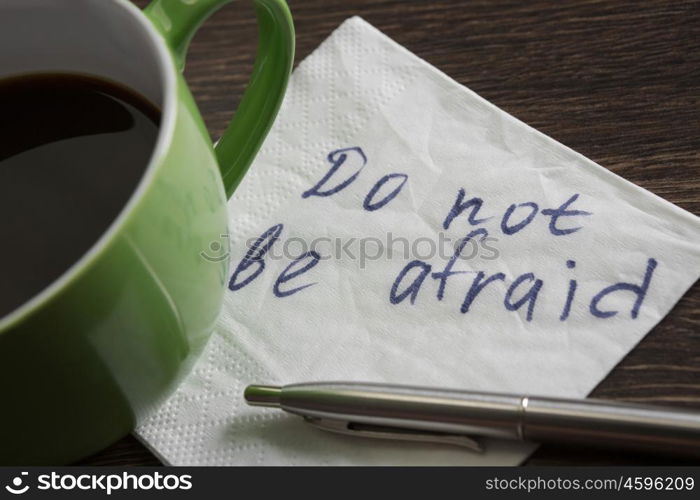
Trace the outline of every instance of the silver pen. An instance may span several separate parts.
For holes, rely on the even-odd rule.
[[[478,451],[484,450],[479,436],[544,443],[559,443],[644,451],[654,453],[700,457],[700,412],[681,409],[589,399],[576,400],[389,385],[336,382],[276,386],[250,385],[245,390],[245,399],[249,405],[278,408],[303,417],[307,422],[321,429],[357,436],[452,444]]]

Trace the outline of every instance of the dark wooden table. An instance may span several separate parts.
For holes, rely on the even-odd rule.
[[[347,17],[358,14],[401,44],[506,111],[624,177],[698,215],[700,210],[700,2],[659,0],[486,1],[358,0],[289,0],[297,30],[297,62],[303,59]],[[592,393],[595,397],[700,408],[700,287],[697,283],[659,325],[626,357]],[[240,99],[252,67],[256,44],[256,27],[250,2],[238,2],[226,6],[200,30],[191,48],[185,74],[213,137],[219,136]],[[543,446],[529,459],[528,464],[607,464],[672,463],[659,458]],[[86,464],[154,465],[160,462],[131,436],[82,462]],[[148,2],[136,0],[141,7]]]

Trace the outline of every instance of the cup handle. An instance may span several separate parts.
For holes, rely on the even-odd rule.
[[[230,197],[240,182],[263,142],[277,114],[283,98],[294,59],[295,38],[291,14],[285,0],[254,0],[258,24],[258,50],[252,75],[239,107],[224,133],[215,146],[215,150],[227,196]],[[145,13],[164,37],[174,55],[178,69],[182,70],[190,41],[201,24],[216,10],[232,0],[154,0],[144,9]]]

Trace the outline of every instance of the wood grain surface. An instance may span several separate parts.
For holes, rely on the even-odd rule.
[[[506,111],[629,180],[698,215],[700,211],[700,2],[659,0],[631,1],[566,0],[499,1],[343,0],[290,0],[297,33],[297,62],[303,59],[346,18],[358,14],[401,44]],[[662,322],[626,357],[592,393],[594,397],[700,408],[700,287],[696,283]],[[223,8],[198,32],[190,51],[185,75],[213,137],[220,135],[243,93],[254,58],[257,34],[251,2],[241,0]],[[526,463],[531,464],[649,464],[674,463],[662,458],[542,446]],[[81,463],[120,465],[152,465],[160,462],[133,437],[128,437]],[[148,2],[136,1],[141,8]]]

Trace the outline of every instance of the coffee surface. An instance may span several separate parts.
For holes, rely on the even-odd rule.
[[[64,74],[37,74],[0,80],[0,318],[11,312],[45,288],[85,254],[116,218],[136,188],[150,160],[158,135],[160,112],[141,95],[123,86],[92,77]]]

